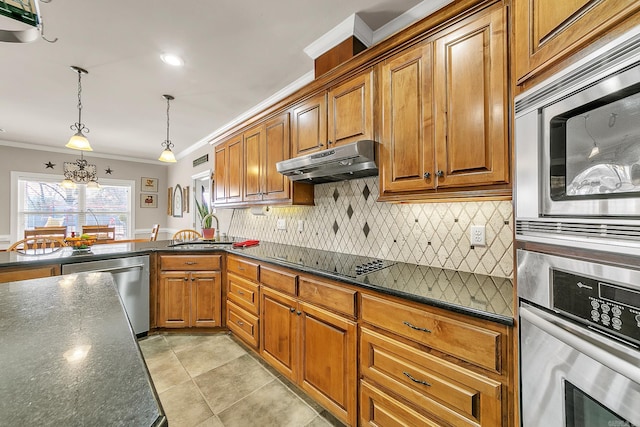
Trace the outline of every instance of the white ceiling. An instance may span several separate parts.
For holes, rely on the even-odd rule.
[[[313,70],[313,60],[303,52],[304,48],[355,13],[374,31],[418,4],[421,0],[198,0],[187,2],[157,0],[123,1],[54,0],[40,4],[46,38],[59,38],[55,44],[41,39],[28,44],[0,43],[0,129],[0,141],[61,150],[73,132],[68,127],[77,121],[77,74],[70,69],[71,64],[85,68],[90,73],[82,78],[83,123],[91,130],[88,136],[96,155],[116,154],[125,158],[156,160],[166,135],[166,103],[161,94],[172,94],[170,137],[177,155],[205,139],[209,135],[259,103]],[[161,63],[160,54],[164,52],[177,53],[185,59],[185,66],[180,69]]]

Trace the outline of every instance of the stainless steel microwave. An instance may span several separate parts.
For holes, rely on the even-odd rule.
[[[636,247],[640,252],[640,26],[516,98],[515,107],[515,195],[516,237],[523,240],[534,235],[543,238],[571,236],[586,241]]]

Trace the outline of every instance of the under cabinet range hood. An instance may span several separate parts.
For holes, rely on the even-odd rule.
[[[375,160],[376,142],[372,140],[361,140],[356,142],[343,145],[306,155],[282,161],[276,164],[277,171],[286,176],[291,180],[306,183],[317,184],[340,181],[378,175],[378,168]]]

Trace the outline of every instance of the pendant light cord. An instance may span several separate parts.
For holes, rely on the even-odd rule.
[[[169,129],[170,123],[169,116],[170,104],[170,100],[171,99],[167,98],[167,135],[166,139],[167,143],[170,143],[169,136]]]
[[[79,117],[78,122],[78,123],[82,123],[81,117],[82,107],[81,96],[82,90],[81,81],[81,77],[82,73],[78,70],[78,107],[77,105]]]

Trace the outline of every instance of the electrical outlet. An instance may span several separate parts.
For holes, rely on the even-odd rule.
[[[298,220],[298,226],[297,228],[298,232],[303,232],[304,230],[304,220]]]
[[[286,220],[282,218],[277,220],[277,229],[280,230],[286,230]]]
[[[470,231],[470,239],[471,245],[476,246],[486,246],[485,228],[484,224],[479,226],[471,226]]]

